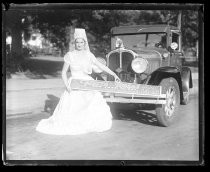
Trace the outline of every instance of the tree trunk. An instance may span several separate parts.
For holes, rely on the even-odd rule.
[[[21,57],[22,53],[22,35],[21,28],[17,27],[14,28],[14,26],[11,31],[12,32],[11,34],[12,38],[11,51],[12,55],[16,55],[17,57]]]
[[[179,11],[177,22],[177,26],[181,31],[182,18],[182,11]]]
[[[21,63],[23,59],[22,54],[22,34],[21,21],[22,17],[21,19],[21,14],[17,12],[14,12],[12,18],[13,21],[11,27],[11,33],[12,39],[11,48],[11,52],[12,58],[15,58],[17,63]]]
[[[61,52],[60,55],[62,58],[65,54],[65,46],[64,42],[62,42],[60,48]]]
[[[66,42],[65,43],[65,47],[67,51],[72,51],[73,49],[73,42],[72,42],[74,38],[74,27],[72,26],[66,26],[66,33],[65,31],[66,36],[65,40]]]
[[[11,34],[12,39],[11,46],[10,62],[9,62],[12,68],[12,70],[20,70],[21,63],[22,63],[24,59],[23,60],[22,53],[22,20],[22,13],[18,11],[12,10],[6,12],[6,26],[7,26],[9,31]]]
[[[69,51],[72,51],[74,48],[74,41],[73,43],[74,39],[74,34],[75,28],[72,26],[70,26],[70,31],[69,29],[70,35],[69,47]]]

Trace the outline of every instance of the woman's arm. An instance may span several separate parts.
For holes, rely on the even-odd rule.
[[[93,61],[94,64],[104,71],[111,75],[115,78],[115,81],[121,81],[119,77],[111,70],[106,66],[101,63],[96,59]]]
[[[63,66],[62,73],[62,78],[66,87],[67,91],[71,92],[70,91],[70,87],[69,89],[68,84],[67,72],[69,68],[69,64],[65,62]]]

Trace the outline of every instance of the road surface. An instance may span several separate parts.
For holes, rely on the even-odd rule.
[[[137,109],[133,109],[128,106],[123,106],[125,109],[118,113],[113,110],[113,124],[111,130],[101,133],[91,133],[82,135],[70,136],[59,136],[43,134],[35,131],[35,127],[41,119],[50,117],[50,113],[44,112],[37,114],[23,115],[16,118],[8,118],[6,121],[6,154],[7,160],[182,160],[199,161],[199,141],[198,110],[198,95],[191,95],[191,101],[187,106],[183,105],[180,106],[179,114],[181,118],[176,124],[169,127],[161,127],[157,126],[156,119],[153,111],[140,111]]]

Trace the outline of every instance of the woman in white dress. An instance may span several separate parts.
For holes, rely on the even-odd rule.
[[[83,134],[91,132],[101,132],[106,131],[110,129],[112,125],[112,115],[109,107],[106,102],[101,93],[97,91],[93,91],[71,90],[70,86],[71,78],[79,79],[94,80],[89,74],[93,73],[92,72],[92,66],[94,65],[111,75],[114,76],[116,81],[120,81],[117,75],[107,67],[99,62],[97,60],[94,55],[90,52],[87,39],[86,34],[84,29],[75,29],[74,38],[75,43],[75,47],[73,51],[67,53],[64,57],[64,64],[62,72],[62,78],[66,87],[66,89],[62,95],[58,104],[55,109],[54,113],[50,118],[46,119],[42,119],[39,123],[36,128],[37,131],[48,134],[61,135],[70,135]],[[70,78],[67,78],[67,72],[70,66],[71,74]]]

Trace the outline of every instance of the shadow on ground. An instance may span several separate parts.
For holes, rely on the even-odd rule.
[[[136,121],[147,125],[158,126],[158,124],[156,116],[154,112],[146,112],[149,110],[153,110],[155,109],[154,105],[150,105],[142,107],[136,106],[132,104],[111,104],[110,107],[113,117],[114,120],[121,120]]]
[[[47,94],[48,99],[45,101],[44,112],[47,112],[51,114],[49,115],[52,115],[60,99],[60,98],[57,97],[51,94]]]

